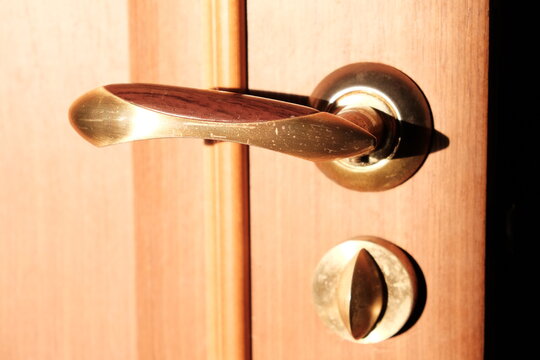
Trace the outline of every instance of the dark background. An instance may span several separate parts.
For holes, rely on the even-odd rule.
[[[537,47],[537,35],[524,29],[530,20],[526,20],[527,10],[513,1],[492,0],[490,14],[490,48],[488,150],[488,170],[486,239],[486,299],[485,360],[538,358],[535,335],[538,331],[533,315],[537,302],[533,293],[538,286],[531,270],[540,259],[534,260],[536,244],[540,238],[538,234],[533,232],[535,217],[534,205],[538,197],[537,180],[532,169],[538,170],[535,145],[540,142],[534,124],[538,120],[534,108],[540,101],[531,98],[535,91],[535,69],[538,64],[529,64],[535,60],[530,47]],[[529,6],[532,18],[535,11]]]

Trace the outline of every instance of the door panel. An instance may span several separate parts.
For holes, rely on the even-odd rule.
[[[330,359],[356,357],[371,359],[481,359],[483,347],[483,308],[487,93],[487,2],[347,1],[343,2],[303,1],[283,2],[250,1],[248,5],[248,56],[250,89],[308,96],[320,80],[330,72],[346,64],[369,61],[384,63],[398,68],[410,76],[424,92],[431,106],[435,129],[450,139],[448,147],[429,156],[423,166],[413,178],[395,189],[379,193],[362,193],[344,189],[328,179],[311,163],[263,150],[251,149],[252,306],[253,324],[253,358],[258,359]],[[421,317],[408,332],[379,344],[361,345],[344,342],[325,329],[317,317],[311,301],[311,280],[316,265],[327,249],[356,235],[373,235],[392,241],[413,256],[423,272],[427,288],[427,297]]]
[[[126,147],[112,147],[98,151],[86,143],[71,129],[67,120],[67,111],[72,100],[84,92],[105,82],[124,82],[129,79],[127,3],[122,2],[57,0],[45,2],[25,0],[1,2],[0,9],[3,18],[0,24],[0,40],[3,48],[0,60],[0,96],[2,100],[0,113],[0,359],[133,359],[136,354],[134,243],[133,193],[130,149]]]
[[[136,263],[137,333],[138,359],[202,359],[206,357],[205,317],[203,175],[203,144],[201,140],[185,139],[165,139],[124,145],[133,149],[134,202]],[[132,0],[130,4],[130,44],[131,78],[132,82],[149,82],[182,86],[202,87],[204,71],[202,29],[202,2],[170,0]]]
[[[0,94],[3,100],[0,112],[0,358],[9,360],[28,359],[151,359],[205,358],[205,338],[203,250],[202,142],[165,140],[97,149],[82,140],[69,125],[67,111],[72,101],[88,90],[107,83],[138,81],[150,81],[188,86],[202,86],[201,3],[188,1],[135,1],[125,2],[56,0],[45,4],[32,0],[0,4],[4,20],[0,25],[0,40],[8,53],[0,59]]]

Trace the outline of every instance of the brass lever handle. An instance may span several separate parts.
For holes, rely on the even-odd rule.
[[[102,146],[144,139],[176,137],[188,137],[235,142],[269,149],[313,161],[325,175],[347,188],[362,191],[381,191],[397,186],[411,177],[422,164],[429,151],[432,127],[432,119],[427,101],[414,81],[398,70],[387,65],[371,63],[355,63],[338,69],[325,77],[314,90],[310,98],[311,107],[236,93],[147,84],[119,84],[103,86],[87,93],[75,101],[69,111],[70,121],[78,133],[94,145]]]
[[[101,87],[91,91],[77,99],[71,107],[69,113],[71,123],[78,133],[94,145],[101,146],[143,139],[175,137],[188,137],[228,141],[252,145],[273,150],[313,161],[328,161],[366,154],[374,150],[383,135],[383,120],[370,107],[360,108],[345,107],[335,114],[319,111],[313,108],[275,100],[221,91],[204,90],[149,84],[116,84]]]

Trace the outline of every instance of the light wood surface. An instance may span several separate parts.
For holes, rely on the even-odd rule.
[[[381,193],[357,193],[340,187],[323,176],[313,164],[265,150],[251,149],[251,187],[253,355],[255,359],[416,359],[483,359],[484,242],[487,100],[487,41],[488,19],[487,1],[472,2],[402,1],[352,1],[334,2],[282,1],[251,1],[248,7],[249,88],[308,96],[319,81],[330,72],[349,63],[365,61],[380,62],[397,67],[416,80],[428,99],[433,112],[435,128],[449,138],[449,146],[429,156],[425,164],[413,178],[397,188]],[[409,331],[388,341],[373,345],[360,345],[344,342],[324,328],[315,313],[311,299],[311,285],[313,270],[324,253],[333,246],[356,235],[375,235],[394,242],[412,255],[423,271],[427,285],[427,299],[423,315]]]
[[[208,359],[250,359],[250,302],[248,196],[247,197],[248,181],[247,171],[242,171],[247,162],[247,152],[244,147],[229,143],[207,145],[205,156],[206,220],[206,265],[207,343]]]
[[[250,327],[249,206],[248,153],[247,147],[239,144],[220,142],[207,142],[204,153],[205,225],[205,232],[207,335],[207,360],[239,360],[251,358],[250,341]],[[205,20],[205,85],[209,88],[223,88],[241,90],[246,87],[245,0],[206,0],[204,16]]]
[[[204,233],[202,141],[189,139],[168,139],[142,142],[133,144],[133,169],[135,208],[137,328],[138,359],[203,359],[206,355],[204,260]],[[157,2],[146,0],[130,0],[130,30],[131,80],[135,82],[147,82],[182,86],[203,87],[202,4],[198,2],[163,0]]]
[[[72,101],[84,92],[107,82],[126,82],[129,76],[127,3],[102,0],[82,1],[53,0],[45,2],[22,0],[1,2],[0,40],[3,50],[0,59],[0,94],[2,101],[0,108],[0,358],[4,360],[132,359],[136,358],[136,339],[133,211],[132,158],[130,147],[95,148],[81,139],[69,125],[67,111]]]

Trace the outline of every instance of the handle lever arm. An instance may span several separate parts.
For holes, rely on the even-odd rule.
[[[366,154],[374,150],[377,144],[376,130],[380,120],[376,113],[360,109],[346,110],[342,116],[319,111],[313,108],[275,100],[222,91],[204,90],[149,84],[115,84],[101,87],[91,91],[77,99],[71,107],[69,113],[71,123],[80,135],[94,145],[102,146],[144,139],[178,137],[197,138],[235,142],[269,149],[313,161],[326,161]]]

